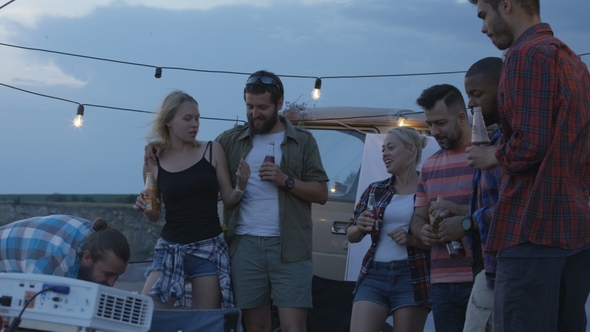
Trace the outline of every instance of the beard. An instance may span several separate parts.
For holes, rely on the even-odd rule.
[[[449,135],[437,135],[435,138],[441,149],[446,150],[452,150],[456,148],[459,144],[462,138],[463,133],[461,128],[458,122],[456,122],[455,126],[452,133]],[[442,143],[438,141],[440,139],[447,139],[447,141]]]
[[[77,279],[81,280],[100,284],[105,286],[109,286],[106,281],[101,283],[94,280],[92,276],[93,274],[94,269],[94,265],[88,266],[84,266],[80,265],[78,274]]]
[[[270,132],[274,127],[278,121],[278,111],[275,111],[272,116],[265,121],[261,126],[257,127],[254,123],[252,118],[249,118],[248,125],[251,132],[251,133],[255,135],[260,134],[265,134]]]
[[[94,282],[94,280],[92,280],[92,270],[93,270],[92,266],[84,266],[80,265],[78,274],[77,279],[85,281]]]
[[[492,41],[495,46],[500,50],[505,50],[509,48],[514,42],[514,36],[512,31],[506,21],[501,17],[499,12],[496,12],[496,16],[494,20],[494,24],[493,35],[496,39]]]

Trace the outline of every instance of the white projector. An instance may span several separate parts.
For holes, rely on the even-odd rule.
[[[118,289],[76,279],[39,274],[17,273],[0,273],[0,316],[17,318],[21,312],[27,300],[31,299],[35,294],[45,289],[51,289],[37,295],[26,308],[21,316],[23,328],[26,323],[44,322],[31,327],[43,330],[56,331],[64,330],[63,326],[72,326],[84,331],[88,329],[99,331],[122,332],[146,331],[150,329],[153,311],[153,302],[149,297]],[[51,326],[61,326],[57,328],[51,329]]]

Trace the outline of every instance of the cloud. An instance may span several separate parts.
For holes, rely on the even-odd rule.
[[[63,0],[58,1],[36,0],[17,1],[0,10],[0,41],[25,46],[20,39],[16,42],[18,36],[22,34],[22,29],[34,30],[43,19],[63,18],[68,19],[80,18],[91,15],[94,11],[102,7],[117,6],[137,6],[165,10],[198,10],[205,11],[214,9],[218,7],[241,6],[260,7],[265,8],[269,7],[295,4],[311,6],[329,3],[344,4],[359,0],[284,0],[280,2],[269,0],[178,0],[171,1],[153,0]],[[0,47],[0,53],[2,60],[0,67],[2,74],[2,83],[9,84],[17,84],[22,87],[31,86],[44,86],[63,85],[78,88],[83,87],[86,83],[72,76],[65,73],[54,63],[50,61],[41,61],[30,53],[26,51],[5,49],[5,47]],[[277,34],[289,33],[289,31],[282,31]]]
[[[39,59],[31,58],[29,52],[18,50],[13,51],[1,50],[0,54],[3,60],[0,64],[0,72],[2,72],[2,83],[24,88],[30,87],[49,86],[55,86],[60,85],[75,88],[83,88],[87,83],[63,72],[56,64],[51,61],[40,61]]]
[[[98,7],[109,5],[113,0],[87,0],[83,1],[75,0],[60,0],[59,2],[42,0],[30,0],[26,1],[15,2],[4,8],[0,13],[0,18],[4,21],[10,21],[13,23],[19,24],[29,28],[34,28],[39,20],[46,17],[58,17],[71,18],[82,17],[88,15]]]
[[[22,29],[31,30],[35,29],[39,21],[44,18],[53,18],[57,17],[70,18],[78,18],[88,15],[98,7],[108,5],[112,0],[92,1],[64,0],[56,2],[42,0],[31,0],[12,3],[0,11],[0,40],[8,44],[14,43],[18,36],[23,34]],[[0,64],[0,72],[2,72],[2,83],[24,88],[44,86],[66,86],[74,88],[82,88],[86,83],[66,73],[56,64],[51,60],[41,60],[34,54],[28,51],[7,48],[3,46],[0,50],[0,56],[2,60]]]
[[[237,6],[266,7],[270,7],[278,3],[281,5],[289,4],[310,5],[318,5],[328,3],[347,4],[356,0],[281,0],[280,2],[275,0],[198,0],[200,1],[188,0],[165,1],[157,0],[123,0],[123,2],[129,5],[136,5],[154,8],[172,10],[210,10],[218,7]]]
[[[296,4],[309,6],[329,3],[342,4],[350,3],[359,0],[283,0],[279,2],[272,0],[177,0],[170,1],[154,0],[64,0],[57,1],[36,0],[29,0],[12,3],[0,11],[0,18],[5,21],[11,21],[30,28],[35,26],[38,20],[47,17],[55,17],[74,18],[87,16],[99,7],[116,6],[140,6],[159,9],[170,10],[210,10],[220,7],[236,6],[269,7],[276,5]]]

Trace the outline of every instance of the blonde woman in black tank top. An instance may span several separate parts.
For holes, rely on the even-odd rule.
[[[147,172],[151,173],[158,186],[156,197],[164,201],[166,223],[163,228],[155,248],[154,264],[146,273],[147,279],[142,293],[153,297],[156,308],[171,308],[178,300],[181,306],[188,305],[186,299],[192,297],[192,307],[200,309],[213,309],[223,307],[233,307],[233,296],[229,279],[229,258],[217,211],[218,194],[226,207],[233,207],[240,201],[250,175],[249,165],[243,159],[236,174],[238,179],[235,190],[231,183],[227,162],[223,149],[219,143],[197,141],[196,137],[199,127],[200,112],[196,101],[186,93],[177,90],[166,97],[155,118],[148,140],[159,142],[150,144],[145,149],[157,148],[158,161],[156,166],[146,161],[143,167],[144,181]],[[139,196],[134,206],[136,210],[145,211],[145,189]],[[156,223],[161,218],[161,208],[155,213],[144,214],[147,219]],[[184,292],[184,280],[191,282],[192,293]]]

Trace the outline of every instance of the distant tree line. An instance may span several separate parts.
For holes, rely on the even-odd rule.
[[[64,194],[54,193],[45,197],[45,201],[50,202],[77,202],[92,203],[96,203],[97,201],[95,197],[90,195],[68,195]],[[136,199],[136,195],[130,194],[128,195],[122,195],[121,197],[117,197],[109,201],[101,200],[101,203],[121,203],[125,204],[130,203],[134,203]]]

